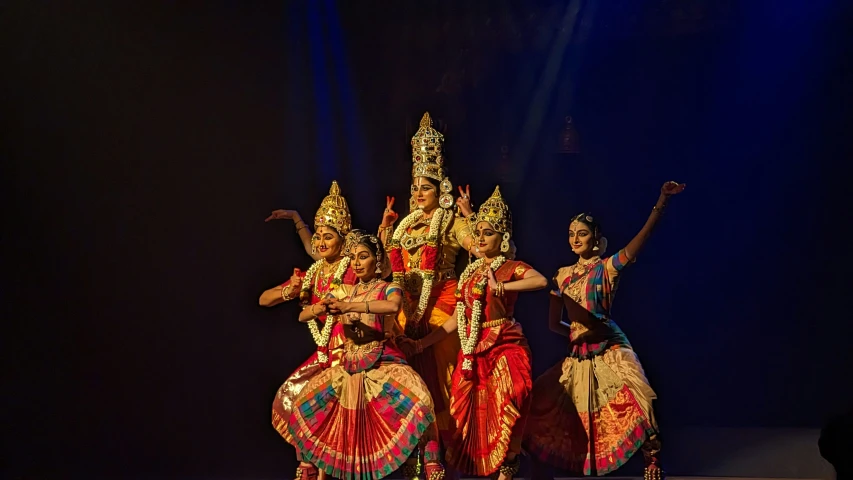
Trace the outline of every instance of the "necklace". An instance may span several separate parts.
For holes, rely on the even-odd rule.
[[[364,287],[365,291],[368,292],[372,290],[375,285],[379,282],[379,277],[374,277],[373,279],[367,282],[363,282],[360,279],[353,296],[357,295],[359,291]]]
[[[331,263],[327,263],[323,266],[322,275],[325,277],[329,276],[330,273],[334,272],[339,264],[343,259],[343,257],[342,257],[337,260]]]
[[[600,256],[595,256],[587,259],[580,258],[573,268],[570,279],[570,284],[567,292],[570,298],[584,306],[584,304],[582,296],[587,282],[586,280],[589,272],[600,260]]]
[[[589,265],[597,262],[601,258],[597,255],[593,256],[588,259],[585,259],[581,257],[579,258],[577,263],[580,265]]]

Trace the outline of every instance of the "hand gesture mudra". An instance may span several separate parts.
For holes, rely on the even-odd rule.
[[[667,181],[661,188],[661,194],[668,197],[683,192],[686,187],[686,184],[681,184],[677,182],[673,181]]]
[[[293,273],[290,279],[290,283],[293,292],[297,292],[297,293],[301,290],[303,279],[300,274],[301,272],[299,268],[294,268]]]
[[[335,315],[339,315],[347,313],[349,304],[348,302],[343,302],[335,298],[325,300],[326,304],[327,302],[329,313]]]
[[[493,292],[496,291],[497,287],[498,287],[498,283],[495,277],[494,273],[491,268],[488,268],[486,274],[487,272],[488,280],[488,286]]]
[[[386,207],[384,211],[381,225],[384,227],[390,227],[395,223],[398,218],[398,214],[393,210],[393,206],[395,201],[395,197],[386,196]]]
[[[318,318],[328,314],[329,312],[325,301],[321,301],[310,306],[310,310],[313,315]]]
[[[273,211],[265,220],[266,223],[272,220],[291,220],[296,221],[302,219],[296,210],[290,210],[278,209]]]
[[[470,185],[466,185],[464,191],[461,186],[457,186],[460,194],[456,201],[456,204],[459,208],[462,214],[467,217],[473,213],[473,208],[470,199]]]

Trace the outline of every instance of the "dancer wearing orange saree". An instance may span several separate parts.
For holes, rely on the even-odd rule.
[[[394,199],[390,199],[378,235],[387,246],[394,279],[404,289],[403,308],[398,321],[405,330],[398,343],[407,354],[417,352],[421,354],[411,359],[411,365],[425,381],[433,398],[436,415],[436,425],[442,440],[446,442],[452,436],[453,424],[449,411],[450,387],[457,356],[460,346],[458,338],[450,336],[424,350],[419,347],[418,340],[440,327],[453,316],[455,308],[455,293],[457,282],[455,268],[458,253],[463,249],[468,250],[472,245],[471,229],[465,217],[473,215],[467,190],[456,202],[463,216],[457,216],[453,211],[452,185],[445,173],[443,148],[444,136],[433,128],[430,116],[426,113],[421,120],[419,129],[412,138],[413,180],[410,203],[411,213],[394,229],[393,224],[397,217],[392,208]],[[423,451],[427,468],[439,460],[439,451]],[[420,467],[410,464],[403,474],[408,478],[417,476]]]

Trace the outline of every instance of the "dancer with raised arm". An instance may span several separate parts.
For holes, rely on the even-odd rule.
[[[267,290],[260,296],[259,303],[263,306],[273,306],[298,297],[303,308],[299,321],[307,322],[317,349],[285,382],[278,390],[274,399],[272,413],[272,424],[282,437],[297,448],[297,456],[300,462],[296,475],[297,479],[306,480],[318,478],[318,468],[302,458],[296,440],[290,434],[287,427],[293,410],[294,399],[313,377],[338,361],[345,338],[341,326],[326,320],[327,304],[322,301],[328,297],[343,298],[344,294],[343,285],[355,285],[357,279],[346,256],[346,238],[351,229],[351,218],[347,204],[337,183],[333,182],[328,196],[323,200],[315,218],[315,231],[311,251],[320,258],[305,272],[295,270],[291,279],[280,285]],[[308,228],[296,226],[301,230]]]
[[[455,292],[457,284],[455,265],[460,250],[472,251],[473,245],[470,225],[466,218],[473,214],[467,188],[456,202],[462,216],[454,214],[453,187],[445,171],[446,164],[443,151],[444,136],[433,128],[430,116],[427,112],[421,120],[419,129],[412,139],[412,156],[413,162],[410,212],[395,229],[392,225],[398,216],[393,210],[393,198],[388,198],[388,204],[379,229],[379,237],[386,243],[395,282],[403,286],[403,309],[398,318],[405,334],[397,341],[402,348],[421,354],[411,359],[411,364],[427,384],[434,401],[437,425],[443,441],[449,440],[452,434],[453,424],[448,410],[452,375],[460,345],[457,336],[448,336],[425,351],[416,342],[452,318],[455,310]],[[439,460],[439,452],[424,451],[427,465]],[[418,475],[420,467],[410,465],[404,471],[404,476],[411,478]]]
[[[400,332],[396,317],[402,306],[402,291],[399,285],[381,280],[381,273],[387,262],[383,245],[377,236],[365,233],[354,238],[351,265],[360,281],[341,300],[325,300],[328,316],[342,324],[346,340],[338,363],[312,378],[296,399],[289,424],[290,435],[295,438],[303,459],[317,466],[330,476],[345,480],[379,480],[397,470],[411,455],[416,454],[418,444],[437,443],[437,433],[431,396],[425,383],[407,363],[403,354],[394,344],[394,339]]]
[[[480,208],[476,218],[475,243],[482,257],[469,265],[461,276],[456,293],[457,303],[456,316],[421,341],[421,347],[427,348],[447,335],[458,335],[462,344],[453,378],[450,410],[456,428],[447,449],[446,460],[449,465],[466,474],[511,480],[519,470],[522,437],[532,388],[531,353],[521,326],[515,319],[515,305],[519,292],[539,290],[547,286],[547,279],[524,262],[514,260],[511,253],[512,223],[511,212],[497,187],[493,194]]]
[[[572,218],[569,229],[569,242],[574,253],[580,257],[576,264],[559,269],[554,279],[558,290],[552,292],[549,324],[553,330],[569,337],[569,355],[536,380],[533,388],[531,409],[524,438],[524,449],[534,457],[534,480],[546,478],[544,463],[584,475],[605,475],[623,466],[637,450],[642,449],[646,461],[645,480],[660,480],[663,476],[660,460],[660,442],[651,402],[657,397],[649,384],[638,358],[625,335],[612,319],[610,312],[622,269],[636,258],[662,216],[670,198],[684,190],[685,185],[667,181],[662,187],[659,198],[644,226],[625,248],[606,258],[602,257],[607,245],[598,222],[593,216],[583,213]],[[563,309],[567,311],[570,326],[560,323]]]

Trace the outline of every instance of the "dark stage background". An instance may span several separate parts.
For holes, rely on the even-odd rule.
[[[276,388],[313,349],[309,333],[295,321],[295,304],[266,310],[256,306],[259,293],[309,264],[290,222],[263,223],[273,208],[296,208],[309,221],[333,178],[339,181],[358,226],[375,229],[389,193],[405,206],[410,180],[410,137],[427,109],[445,131],[453,182],[469,185],[478,204],[500,183],[514,212],[519,256],[547,275],[573,260],[565,244],[569,216],[588,209],[601,218],[613,252],[628,241],[648,215],[664,180],[688,182],[637,264],[625,276],[614,313],[639,353],[658,395],[661,426],[816,427],[852,401],[849,307],[849,174],[853,71],[849,11],[830,1],[453,2],[414,2],[12,2],[3,7],[2,147],[4,196],[3,271],[3,455],[7,474],[29,477],[144,474],[290,477],[294,453],[270,427],[270,404]],[[518,310],[534,349],[536,374],[560,360],[564,343],[546,330],[546,292],[525,295]],[[557,153],[565,116],[573,116],[582,149],[578,156]]]

